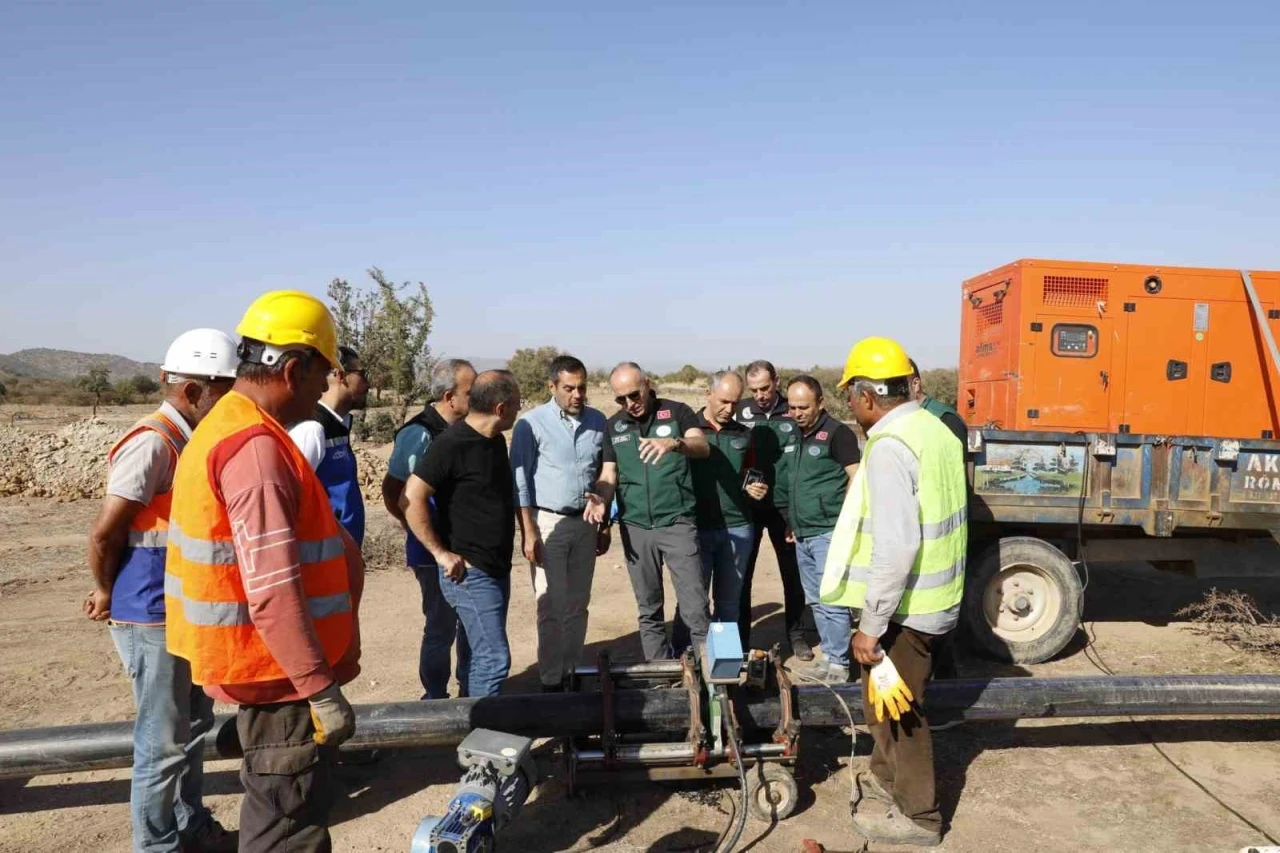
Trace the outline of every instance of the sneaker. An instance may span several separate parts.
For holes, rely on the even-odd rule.
[[[795,658],[804,662],[809,662],[814,660],[814,653],[811,647],[802,636],[796,636],[791,638],[791,643],[792,653]]]
[[[180,837],[180,853],[236,853],[238,846],[238,835],[227,831],[219,824],[217,820],[211,817],[195,831]]]
[[[905,816],[894,803],[882,804],[877,802],[873,808],[868,804],[867,808],[854,814],[852,822],[856,831],[869,841],[888,844],[927,847],[933,847],[941,844],[941,834],[939,830],[924,827]]]
[[[825,675],[821,679],[830,684],[848,683],[850,673],[848,666],[833,664],[829,664]]]

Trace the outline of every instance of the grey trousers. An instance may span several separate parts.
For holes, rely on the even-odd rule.
[[[678,522],[672,526],[651,530],[621,524],[621,534],[629,574],[638,609],[638,624],[645,660],[667,659],[673,655],[665,631],[662,567],[664,561],[670,573],[681,617],[688,626],[693,647],[698,650],[705,644],[710,621],[708,591],[704,582],[696,530],[692,523]]]

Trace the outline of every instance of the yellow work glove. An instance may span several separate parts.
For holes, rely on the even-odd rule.
[[[309,698],[311,718],[316,730],[314,739],[317,744],[336,747],[351,737],[355,731],[355,720],[354,711],[343,695],[338,684],[334,684]]]
[[[871,667],[868,683],[868,691],[869,703],[876,713],[877,722],[883,722],[886,710],[890,717],[896,721],[912,711],[913,694],[888,656],[884,655],[880,662]]]

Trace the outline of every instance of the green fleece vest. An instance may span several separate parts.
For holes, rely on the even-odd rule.
[[[797,537],[805,538],[830,532],[836,525],[849,483],[849,477],[844,467],[832,457],[830,443],[837,428],[843,425],[825,413],[810,435],[803,436],[797,424],[788,437],[788,441],[783,445],[779,479],[786,482],[790,526]]]
[[[964,569],[967,547],[967,481],[963,451],[950,431],[932,414],[922,409],[893,421],[870,438],[863,453],[866,460],[880,442],[899,441],[919,460],[918,492],[922,541],[896,615],[923,615],[947,611],[961,602],[964,589]],[[863,465],[855,478],[849,500],[833,537],[819,595],[824,603],[861,608],[864,602],[867,582],[870,575],[873,539],[868,525],[872,496]]]
[[[748,506],[753,502],[742,489],[744,463],[750,449],[752,431],[747,429],[718,431],[704,426],[704,432],[710,445],[710,456],[706,459],[690,459],[695,493],[697,498],[696,521],[699,530],[712,530],[748,525]]]
[[[948,405],[931,397],[926,396],[920,404],[921,408],[927,411],[936,417],[941,419],[944,414],[951,414],[962,420],[964,420],[955,409]]]
[[[609,418],[605,440],[611,442],[618,470],[618,485],[616,494],[621,522],[648,530],[670,526],[677,521],[694,521],[696,501],[689,458],[675,452],[666,453],[656,464],[647,464],[641,461],[639,454],[639,438],[682,438],[676,419],[672,401],[656,398],[651,416],[646,422],[636,422],[619,414]]]
[[[785,400],[778,397],[772,410],[767,415],[759,410],[751,399],[741,401],[735,415],[736,421],[754,430],[754,467],[762,473],[769,488],[768,496],[759,504],[783,508],[787,506],[785,481],[778,476],[778,467],[781,463],[782,448],[785,441],[796,429],[794,421],[790,418]]]

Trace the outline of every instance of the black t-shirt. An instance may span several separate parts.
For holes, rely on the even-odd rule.
[[[671,412],[665,417],[675,425],[669,438],[682,438],[688,430],[700,427],[698,415],[690,407],[683,403],[659,398],[651,392],[650,403],[646,415],[639,419],[633,418],[624,408],[607,419],[606,436],[612,436],[615,431],[615,424],[619,422],[637,423],[641,426],[642,434],[646,433],[660,411]],[[617,457],[611,440],[605,440],[602,447],[603,461],[617,463]]]
[[[828,414],[817,425],[817,432],[830,430],[831,434],[829,444],[831,458],[844,467],[861,462],[861,453],[857,436],[852,429]]]
[[[458,421],[433,440],[413,472],[435,489],[436,529],[446,547],[464,558],[470,566],[492,576],[505,576],[511,572],[515,530],[513,486],[506,443],[501,435],[487,439],[464,421]]]

